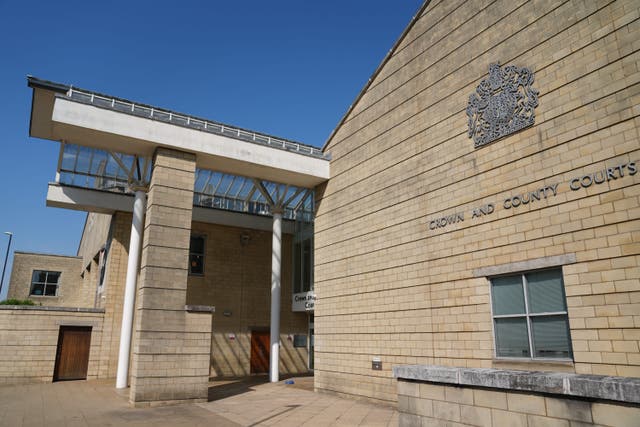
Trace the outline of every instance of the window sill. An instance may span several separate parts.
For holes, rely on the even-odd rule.
[[[56,299],[60,297],[57,295],[53,296],[41,295],[29,295],[28,299],[29,298],[44,299]]]
[[[548,371],[571,372],[571,373],[575,372],[575,365],[573,361],[568,359],[564,360],[560,359],[555,359],[549,360],[539,359],[497,358],[492,359],[492,368],[499,369],[533,370]]]

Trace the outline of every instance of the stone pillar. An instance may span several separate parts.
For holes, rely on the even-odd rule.
[[[130,384],[130,402],[136,406],[164,403],[176,403],[190,401],[206,401],[208,389],[211,331],[211,313],[195,313],[186,311],[186,299],[189,247],[191,226],[195,169],[195,155],[159,148],[154,157],[153,171],[148,196],[139,283],[136,301],[135,329]]]

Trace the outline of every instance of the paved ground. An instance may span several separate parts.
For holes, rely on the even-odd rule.
[[[112,381],[79,381],[13,386],[0,386],[0,426],[14,427],[27,426],[155,426],[212,426],[221,427],[244,426],[398,426],[398,416],[395,409],[312,392],[312,377],[293,378],[294,384],[276,383],[265,383],[263,376],[242,381],[221,381],[211,383],[208,403],[146,408],[130,408],[127,402],[127,394],[116,391]]]

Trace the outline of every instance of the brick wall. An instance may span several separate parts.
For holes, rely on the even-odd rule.
[[[94,307],[95,283],[86,282],[81,278],[82,266],[82,258],[76,257],[20,252],[15,252],[10,284],[7,298],[29,299],[40,305],[46,306],[69,307]],[[33,270],[61,272],[56,296],[46,296],[30,295]]]
[[[92,326],[91,343],[87,379],[96,379],[98,375],[98,369],[102,329],[103,313],[96,310],[88,310],[84,312],[61,309],[49,310],[45,308],[22,306],[0,306],[0,385],[39,382],[51,382],[53,378],[55,360],[60,326],[64,325],[77,326]]]
[[[640,159],[639,126],[640,79],[638,45],[640,27],[638,2],[630,0],[603,2],[567,1],[453,1],[431,1],[331,138],[326,149],[332,156],[330,181],[319,189],[315,230],[316,346],[316,388],[392,402],[397,399],[390,366],[415,363],[473,367],[510,366],[494,359],[488,278],[472,274],[480,268],[569,254],[577,260],[563,269],[574,355],[570,364],[529,364],[529,369],[560,370],[609,375],[640,376],[638,349],[640,337],[640,207],[640,173],[571,191],[571,179]],[[466,103],[494,61],[533,69],[539,95],[535,126],[476,150],[467,135]],[[557,195],[516,208],[504,209],[504,200],[558,182]],[[429,222],[462,211],[466,220],[431,231]],[[471,209],[494,202],[493,214],[471,219]],[[371,359],[379,355],[384,369],[372,372]]]

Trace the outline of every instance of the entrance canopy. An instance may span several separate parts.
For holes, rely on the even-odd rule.
[[[305,188],[312,188],[329,179],[329,158],[320,149],[299,143],[171,111],[40,79],[28,76],[28,84],[33,90],[30,136],[79,145],[144,158],[151,158],[157,146],[196,154],[196,164],[198,168],[290,185]]]
[[[48,206],[108,213],[118,210],[128,212],[132,210],[132,198],[125,196],[133,194],[128,184],[131,179],[148,182],[151,174],[151,162],[149,158],[111,152],[73,144],[62,143],[57,171],[57,182],[49,184],[47,199]],[[289,185],[197,168],[195,173],[194,196],[194,207],[210,208],[262,216],[271,216],[272,206],[278,206],[283,210],[283,219],[311,222],[313,217],[313,190]]]

